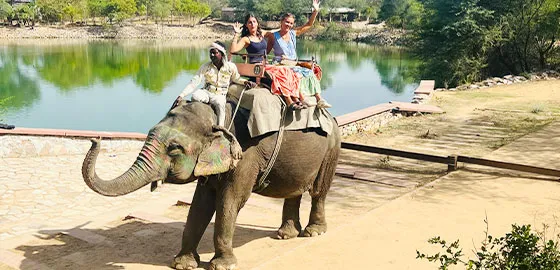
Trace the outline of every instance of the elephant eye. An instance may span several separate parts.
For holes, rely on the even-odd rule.
[[[168,147],[167,152],[168,150],[168,154],[173,156],[180,155],[182,153],[182,149],[183,149],[181,145],[175,143],[171,143]]]

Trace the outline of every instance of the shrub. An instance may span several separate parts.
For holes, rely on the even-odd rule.
[[[353,31],[349,28],[335,23],[330,22],[317,37],[317,39],[322,40],[347,40],[349,39],[352,32]]]
[[[495,238],[488,234],[488,225],[485,233],[486,236],[479,250],[476,250],[476,259],[462,260],[463,254],[458,240],[450,244],[438,236],[428,240],[429,243],[439,245],[446,251],[443,254],[439,252],[433,255],[427,255],[418,251],[416,259],[426,259],[431,262],[440,262],[439,269],[448,269],[452,265],[463,265],[468,269],[523,269],[528,270],[545,269],[556,270],[560,269],[560,252],[558,244],[558,234],[556,240],[546,239],[546,232],[547,226],[545,226],[542,232],[532,233],[530,225],[523,225],[519,226],[514,224],[511,231],[504,236],[499,238]]]

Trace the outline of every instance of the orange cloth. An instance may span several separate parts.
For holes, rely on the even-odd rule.
[[[321,80],[322,76],[322,71],[321,67],[317,64],[315,64],[314,67],[313,71],[318,80]]]
[[[266,65],[265,70],[268,74],[272,81],[271,88],[272,93],[278,95],[294,97],[300,97],[299,88],[299,82],[300,80],[296,73],[289,67],[284,66]]]

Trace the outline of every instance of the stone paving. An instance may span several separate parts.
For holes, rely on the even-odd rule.
[[[0,159],[0,209],[0,241],[15,236],[58,225],[61,221],[65,223],[82,220],[104,213],[109,209],[117,210],[132,204],[150,199],[156,199],[162,196],[160,192],[150,193],[147,189],[118,198],[103,197],[91,191],[81,180],[81,164],[85,155],[77,155],[32,157],[22,158],[6,158]],[[97,171],[101,177],[110,177],[117,176],[124,171],[136,158],[138,151],[133,152],[107,153],[100,154]]]

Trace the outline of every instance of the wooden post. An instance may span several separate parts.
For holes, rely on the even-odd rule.
[[[452,156],[448,156],[448,172],[450,172],[454,171],[458,169],[457,164],[458,157],[455,155],[450,155]]]

